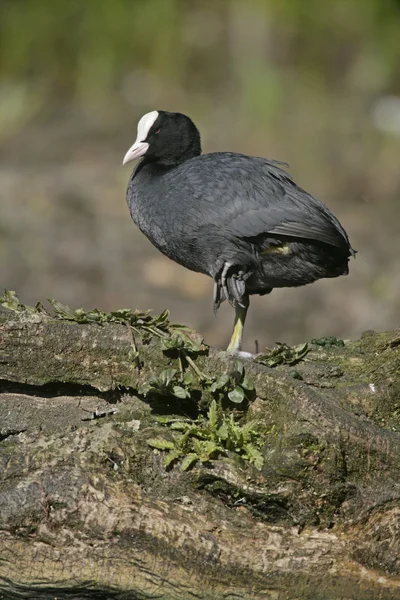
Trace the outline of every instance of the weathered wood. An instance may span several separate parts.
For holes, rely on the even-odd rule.
[[[145,443],[157,430],[154,414],[178,410],[176,405],[141,398],[136,391],[151,375],[179,362],[162,351],[157,335],[145,340],[123,324],[84,324],[57,320],[41,313],[5,311],[0,313],[0,598],[220,598],[391,599],[400,597],[400,331],[380,334],[370,332],[357,341],[328,349],[316,345],[299,365],[269,368],[250,360],[245,362],[246,374],[255,384],[257,396],[248,412],[266,425],[263,471],[259,472],[230,455],[183,472],[177,467],[167,471],[161,465],[162,454]],[[208,375],[228,371],[233,361],[223,352],[210,350],[196,357],[195,366]],[[133,346],[140,356],[132,358]]]

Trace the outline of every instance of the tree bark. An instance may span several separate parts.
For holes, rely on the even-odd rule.
[[[262,450],[264,461],[261,471],[229,452],[183,472],[178,464],[168,470],[162,465],[163,453],[150,447],[146,441],[165,432],[155,417],[193,410],[193,403],[142,395],[137,392],[154,375],[170,367],[180,370],[182,362],[162,345],[163,336],[118,323],[79,323],[24,308],[0,311],[0,599],[23,598],[220,599],[400,599],[400,330],[384,333],[367,332],[360,340],[333,347],[310,345],[310,351],[296,366],[285,364],[270,368],[253,360],[243,360],[247,377],[257,390],[246,415],[262,424],[266,432]],[[204,347],[183,365],[194,372],[193,397],[201,402],[201,373],[209,376],[230,371],[235,361],[224,352]]]

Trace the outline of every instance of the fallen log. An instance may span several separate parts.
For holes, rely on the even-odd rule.
[[[235,361],[224,352],[205,347],[197,335],[170,324],[166,313],[157,317],[125,310],[112,313],[73,311],[54,303],[55,314],[49,314],[42,305],[30,309],[8,295],[0,314],[0,598],[97,598],[234,599],[400,599],[400,330],[384,333],[366,332],[360,340],[343,344],[333,339],[318,340],[296,350],[282,346],[256,360]]]

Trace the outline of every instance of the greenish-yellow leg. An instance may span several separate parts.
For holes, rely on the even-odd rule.
[[[248,308],[248,304],[245,306],[235,305],[235,318],[233,331],[230,342],[227,349],[227,352],[234,354],[239,352],[241,348],[242,339],[244,326]]]

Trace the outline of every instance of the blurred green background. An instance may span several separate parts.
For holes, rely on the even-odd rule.
[[[91,0],[0,0],[0,283],[3,288],[16,289],[24,303],[33,303],[49,295],[74,307],[171,309],[173,320],[196,327],[212,345],[224,345],[228,341],[233,314],[229,306],[222,307],[216,320],[212,313],[212,280],[177,266],[158,253],[132,224],[125,202],[125,191],[131,168],[121,166],[123,155],[135,139],[137,119],[154,108],[188,113],[201,129],[204,151],[231,150],[288,161],[296,181],[333,208],[360,254],[350,264],[350,277],[321,281],[305,288],[276,290],[267,298],[254,297],[244,341],[246,349],[253,350],[255,337],[263,347],[278,340],[293,343],[312,337],[330,334],[348,338],[367,330],[400,326],[400,1],[390,0]]]

